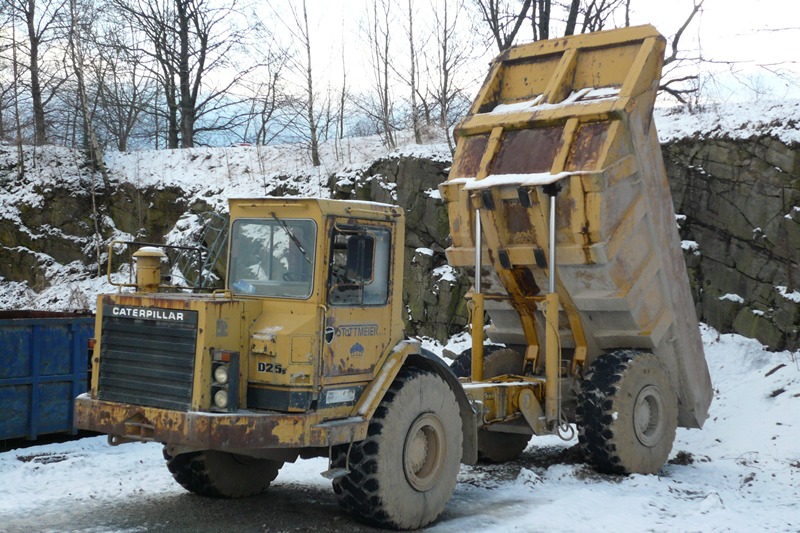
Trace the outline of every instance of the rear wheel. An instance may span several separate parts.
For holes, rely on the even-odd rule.
[[[502,463],[516,459],[526,448],[531,436],[526,434],[503,433],[485,430],[478,430],[478,456],[480,461],[491,463]],[[484,358],[484,380],[507,374],[522,374],[524,358],[520,353],[512,349],[500,347],[485,347],[486,352]],[[471,364],[472,354],[471,349],[467,349],[454,360],[450,367],[458,377],[467,377],[471,375]]]
[[[279,461],[260,459],[220,451],[210,450],[171,455],[165,445],[163,452],[169,470],[176,481],[188,491],[204,496],[222,498],[237,498],[255,495],[264,492],[276,477],[283,463]]]
[[[349,467],[350,473],[333,481],[333,487],[340,504],[360,520],[380,527],[400,529],[418,529],[436,520],[451,497],[459,470],[462,447],[461,419],[455,396],[446,383],[437,375],[414,368],[407,368],[402,370],[382,401],[369,425],[367,440],[352,445],[348,463],[347,456],[348,446],[337,446],[333,466],[337,468]]]
[[[592,363],[581,386],[577,412],[580,442],[590,463],[600,472],[622,474],[638,473],[649,474],[657,472],[668,458],[675,437],[677,425],[677,396],[672,388],[666,367],[655,355],[628,350],[620,350],[602,356]]]

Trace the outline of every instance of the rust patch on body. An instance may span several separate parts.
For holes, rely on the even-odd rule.
[[[561,140],[563,126],[556,126],[547,128],[510,131],[505,132],[500,149],[490,168],[490,174],[524,174],[550,172]]]
[[[568,160],[566,167],[569,170],[594,170],[597,165],[597,158],[606,139],[610,123],[606,121],[602,122],[587,123],[579,126],[575,139],[570,149]]]
[[[229,413],[184,412],[94,400],[85,395],[78,398],[75,403],[75,423],[77,428],[91,430],[136,440],[157,442],[194,447],[200,449],[238,449],[320,447],[350,441],[350,426],[344,424],[341,432],[342,440],[330,437],[326,431],[313,430],[318,419],[309,415],[272,412],[266,413],[249,412],[245,415]]]
[[[465,136],[459,144],[458,156],[454,158],[454,163],[450,172],[450,178],[459,177],[475,177],[479,169],[481,160],[488,144],[489,135],[484,135]]]

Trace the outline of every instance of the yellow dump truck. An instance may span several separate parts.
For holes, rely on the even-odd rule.
[[[238,497],[264,492],[285,462],[315,456],[329,457],[328,476],[340,503],[360,520],[383,527],[412,530],[436,521],[453,492],[460,463],[507,460],[520,454],[533,435],[568,434],[575,422],[588,460],[601,471],[655,473],[668,457],[677,426],[700,427],[707,415],[711,390],[652,117],[665,40],[650,26],[536,43],[511,49],[497,58],[473,107],[456,131],[457,149],[449,180],[440,186],[450,217],[453,246],[447,250],[448,260],[476,277],[470,293],[472,348],[457,358],[452,369],[403,333],[402,312],[404,213],[398,206],[352,201],[276,198],[230,199],[230,239],[225,289],[204,295],[172,291],[161,284],[162,251],[148,246],[136,252],[137,278],[131,289],[99,296],[90,391],[75,400],[77,427],[108,433],[111,444],[139,441],[162,442],[168,468],[179,483],[193,493],[215,497]]]
[[[456,130],[458,144],[449,178],[440,188],[448,206],[453,246],[446,251],[449,263],[477,274],[472,299],[474,311],[473,329],[485,310],[491,318],[488,338],[515,351],[487,352],[479,335],[473,338],[472,380],[504,374],[510,365],[524,375],[541,376],[547,424],[574,419],[590,461],[601,470],[613,472],[655,472],[667,458],[676,426],[699,428],[706,419],[712,391],[682,254],[670,193],[652,114],[666,41],[650,25],[540,42],[512,48],[496,59],[469,113]],[[490,437],[506,443],[486,453],[508,456],[513,436]]]

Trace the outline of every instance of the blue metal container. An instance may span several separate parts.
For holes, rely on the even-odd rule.
[[[73,427],[73,399],[87,390],[87,371],[89,367],[88,342],[94,331],[94,316],[82,314],[29,311],[0,311],[0,439],[25,437],[35,439],[41,434],[64,432],[76,433]]]

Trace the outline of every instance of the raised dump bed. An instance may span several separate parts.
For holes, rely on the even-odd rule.
[[[41,434],[68,432],[75,433],[73,426],[73,401],[76,396],[86,391],[89,362],[87,344],[94,331],[94,316],[85,314],[45,312],[39,311],[0,311],[0,409],[0,440],[24,437],[35,440]]]
[[[679,402],[678,425],[699,428],[706,419],[712,391],[684,262],[671,197],[652,114],[661,71],[665,41],[651,25],[517,46],[498,57],[469,113],[456,130],[457,149],[448,181],[441,187],[449,212],[453,245],[446,251],[450,264],[475,270],[475,217],[479,215],[482,228],[482,291],[492,323],[489,332],[490,340],[519,348],[535,368],[540,340],[546,337],[540,296],[548,288],[550,196],[555,195],[556,286],[561,305],[559,319],[560,356],[570,363],[563,372],[581,376],[582,369],[606,351],[629,348],[654,353],[666,366]]]

